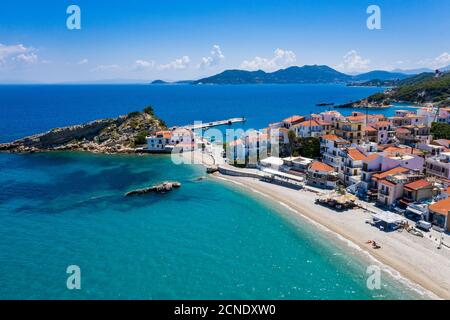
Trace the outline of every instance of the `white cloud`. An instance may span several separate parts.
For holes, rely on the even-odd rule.
[[[22,44],[10,45],[5,45],[0,43],[0,66],[4,66],[10,63],[16,63],[29,64],[38,62],[38,57],[35,53],[34,49],[30,47],[26,47]]]
[[[436,69],[448,66],[450,63],[450,54],[447,52],[445,52],[434,58],[428,58],[417,61],[416,65],[421,67],[425,67],[429,68]]]
[[[445,52],[443,53],[434,59],[434,65],[436,68],[440,68],[448,66],[450,63],[450,54],[447,52]]]
[[[253,60],[244,60],[241,64],[241,68],[249,70],[256,70],[261,69],[270,71],[291,66],[296,63],[296,55],[293,51],[280,49],[279,48],[274,51],[274,56],[271,58],[264,58],[256,56]]]
[[[20,54],[12,59],[14,60],[14,61],[25,64],[33,64],[37,62],[38,62],[38,57],[34,52],[27,54]]]
[[[190,62],[190,60],[189,56],[184,56],[171,62],[167,64],[166,64],[161,65],[157,68],[161,70],[174,69],[186,69],[188,66]]]
[[[203,69],[219,65],[220,63],[225,57],[219,45],[214,45],[212,51],[211,51],[209,56],[205,57],[203,57],[200,64],[199,63],[199,68]]]
[[[343,58],[345,60],[340,64],[339,65],[335,67],[341,71],[350,72],[355,72],[366,71],[369,69],[370,59],[365,59],[360,56],[355,50],[351,50],[345,54]]]
[[[139,59],[135,61],[133,68],[133,70],[138,71],[142,71],[150,69],[154,67],[155,63],[154,61],[148,61]]]
[[[85,58],[81,60],[76,64],[81,65],[88,64],[89,62],[89,60]]]
[[[111,71],[116,71],[120,69],[120,66],[116,64],[113,64],[109,65],[99,65],[90,71],[96,72]]]

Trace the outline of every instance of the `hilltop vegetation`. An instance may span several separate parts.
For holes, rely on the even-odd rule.
[[[439,102],[447,100],[450,96],[450,73],[446,73],[437,78],[432,73],[424,73],[416,76],[399,81],[396,87],[392,90],[382,94],[377,94],[367,97],[369,101],[379,102],[387,100],[394,102],[410,102],[414,103],[435,102]]]
[[[391,98],[392,98],[398,101],[419,102],[437,102],[447,100],[450,96],[450,73],[446,73],[437,78],[428,74],[423,74],[411,79],[406,79],[406,81],[400,84],[393,93]]]

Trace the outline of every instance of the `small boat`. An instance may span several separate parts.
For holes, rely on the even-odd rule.
[[[317,104],[315,105],[317,106],[332,106],[336,103],[319,103]]]

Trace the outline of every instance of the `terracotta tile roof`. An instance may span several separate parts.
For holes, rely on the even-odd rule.
[[[428,181],[424,179],[420,179],[422,180],[417,180],[413,182],[407,184],[403,187],[413,190],[418,190],[427,187],[432,186],[432,184]]]
[[[408,129],[404,128],[398,128],[394,131],[397,133],[409,133],[410,131]]]
[[[318,161],[314,161],[311,165],[309,169],[313,170],[322,171],[330,172],[334,171],[333,167],[330,166],[324,163]]]
[[[384,151],[388,153],[398,153],[407,154],[411,154],[411,147],[401,147],[391,146],[386,148],[382,151]],[[424,152],[416,148],[414,148],[413,153],[413,154],[418,155],[422,155],[423,153]]]
[[[333,123],[325,121],[320,119],[318,119],[317,122],[321,125],[330,125]]]
[[[442,215],[447,216],[449,211],[450,211],[450,196],[449,198],[442,200],[439,201],[430,205],[429,208],[429,210]]]
[[[350,121],[360,122],[365,120],[366,116],[364,115],[359,115],[357,116],[349,116],[345,118]]]
[[[172,132],[170,131],[160,131],[156,132],[157,137],[158,136],[162,136],[163,138],[170,139],[172,135]]]
[[[388,176],[400,173],[405,173],[409,171],[409,169],[400,166],[380,173],[374,174],[373,173],[373,178],[378,179],[383,179],[387,177]]]
[[[389,126],[391,123],[388,121],[378,121],[373,125],[378,126]]]
[[[294,115],[292,116],[287,118],[283,120],[283,122],[290,123],[304,120],[305,118],[304,116]]]
[[[355,148],[349,148],[347,151],[348,154],[350,158],[352,158],[354,160],[365,160],[366,158],[366,156],[357,149]]]
[[[365,126],[364,129],[364,131],[368,131],[369,133],[369,131],[373,132],[377,132],[377,129],[376,129],[371,126]]]
[[[313,126],[319,126],[321,125],[318,121],[314,120],[308,120],[301,122],[293,126],[295,127],[300,126],[304,126],[309,127],[310,125]]]
[[[341,139],[341,138],[333,134],[327,134],[329,135],[324,135],[323,134],[322,139],[326,140],[335,141]]]

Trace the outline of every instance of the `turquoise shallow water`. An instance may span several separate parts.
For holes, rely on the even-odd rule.
[[[369,291],[366,287],[366,262],[338,241],[334,242],[305,221],[290,218],[286,210],[211,179],[196,181],[205,174],[202,167],[172,165],[168,156],[108,156],[77,153],[53,153],[26,155],[0,154],[0,284],[0,299],[56,298],[61,299],[322,299],[382,299],[413,298],[413,293],[387,277],[383,277],[382,290]],[[128,190],[168,179],[180,180],[183,187],[167,195],[126,198],[122,194]],[[66,267],[73,264],[80,266],[82,275],[81,290],[70,291],[66,287]]]

